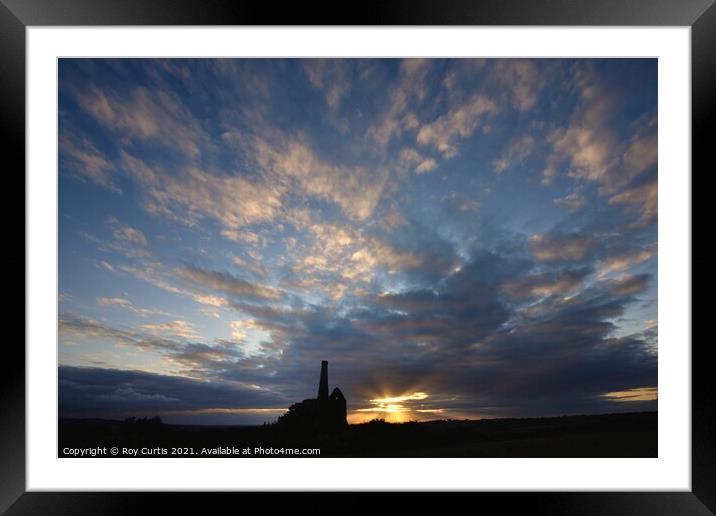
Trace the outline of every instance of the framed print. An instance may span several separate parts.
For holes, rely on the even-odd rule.
[[[3,386],[3,507],[11,513],[96,511],[109,504],[130,513],[154,495],[91,494],[86,491],[425,491],[531,491],[522,499],[552,514],[557,506],[576,511],[707,513],[714,508],[714,453],[706,360],[691,339],[691,168],[705,158],[705,133],[713,114],[713,7],[709,2],[609,5],[509,2],[476,6],[366,5],[350,19],[319,19],[311,12],[272,14],[246,4],[149,4],[5,2],[3,8],[3,116],[11,120],[8,149],[24,162],[26,193],[26,340]]]

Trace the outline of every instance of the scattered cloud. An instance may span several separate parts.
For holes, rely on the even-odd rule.
[[[236,320],[230,322],[231,336],[232,339],[239,342],[243,342],[247,337],[249,329],[250,330],[257,328],[256,321],[250,319],[246,320]]]
[[[423,157],[419,152],[411,148],[405,148],[400,152],[399,159],[401,164],[409,168],[414,167],[413,170],[416,174],[421,174],[430,172],[436,168],[438,164],[435,159]]]
[[[168,315],[167,313],[160,310],[136,307],[129,299],[118,297],[109,298],[107,297],[101,297],[96,300],[99,306],[111,306],[120,308],[131,312],[143,317],[147,317],[151,315]]]
[[[273,144],[265,140],[251,140],[250,147],[262,169],[278,176],[278,182],[289,181],[306,194],[330,201],[339,206],[348,217],[358,220],[365,220],[370,216],[378,203],[387,180],[387,170],[381,167],[373,168],[362,166],[347,166],[328,162],[320,157],[306,142],[293,139],[288,139],[277,144]]]
[[[497,113],[497,107],[493,100],[481,94],[477,93],[464,103],[451,109],[448,113],[440,116],[433,121],[422,126],[417,135],[417,142],[421,145],[432,146],[447,159],[454,158],[458,153],[458,143],[460,139],[466,139],[471,136],[474,131],[484,119]]]
[[[144,324],[139,327],[142,330],[150,333],[163,334],[189,339],[194,339],[199,338],[199,335],[191,323],[183,320],[175,320],[170,322],[160,323]]]
[[[278,214],[284,189],[280,186],[246,178],[242,176],[211,173],[193,166],[186,166],[176,174],[149,165],[123,151],[122,156],[122,167],[131,174],[142,188],[144,195],[144,207],[150,213],[167,217],[194,227],[202,218],[210,218],[220,222],[225,229],[224,235],[230,238],[237,234],[238,229],[256,223],[272,221]]]
[[[84,181],[89,181],[96,185],[118,193],[123,193],[116,183],[116,167],[88,138],[79,136],[70,132],[63,132],[59,144],[59,159],[69,161],[69,169],[74,176]]]
[[[421,419],[607,412],[655,408],[656,395],[644,394],[657,380],[656,282],[657,148],[655,61],[488,59],[332,60],[62,60],[61,66],[60,174],[80,180],[60,181],[60,292],[65,293],[60,320],[60,414],[108,417],[157,414],[180,421],[270,421],[292,402],[315,395],[316,365],[327,358],[333,379],[347,396],[352,420],[373,417]],[[546,188],[533,188],[541,173]]]
[[[540,92],[544,86],[544,80],[540,75],[536,61],[532,60],[518,59],[506,59],[495,61],[494,71],[496,79],[508,88],[513,106],[520,111],[527,111],[533,108],[537,104]]]
[[[282,293],[273,287],[256,284],[236,277],[228,273],[206,270],[193,266],[184,266],[175,271],[177,276],[194,285],[207,288],[211,290],[221,292],[230,296],[245,297],[257,299],[271,299],[275,300],[282,297]],[[214,302],[216,298],[211,296],[205,297],[200,296],[194,299],[199,299],[212,306],[216,306]]]
[[[367,139],[377,144],[383,148],[387,147],[393,138],[399,136],[405,130],[415,130],[420,123],[414,112],[408,111],[409,102],[413,101],[419,104],[427,97],[427,77],[430,71],[431,63],[429,59],[405,59],[400,63],[397,85],[391,90],[388,106],[385,112],[379,117],[377,122],[369,127],[366,133]]]
[[[628,208],[636,208],[639,212],[639,218],[634,224],[637,226],[645,226],[656,220],[658,215],[658,188],[657,181],[653,181],[648,183],[625,190],[609,198],[609,205],[622,205]]]
[[[115,218],[110,218],[109,221],[115,241],[121,245],[127,244],[130,245],[134,245],[142,247],[147,247],[148,241],[143,232],[133,227],[119,223]]]
[[[581,261],[585,259],[596,243],[592,235],[573,233],[571,234],[537,234],[530,237],[528,242],[534,256],[539,261],[545,262],[566,261]]]
[[[576,193],[572,192],[563,197],[553,199],[553,203],[558,206],[562,207],[570,211],[570,212],[574,212],[584,207],[586,203],[586,199],[582,196]]]
[[[608,87],[597,77],[593,65],[575,67],[571,81],[578,94],[578,102],[567,125],[553,129],[547,139],[552,148],[543,171],[543,185],[551,184],[561,163],[566,163],[567,175],[575,180],[594,182],[600,184],[600,194],[610,194],[630,183],[638,176],[655,165],[657,158],[657,134],[656,117],[652,116],[639,119],[628,128],[630,134],[626,143],[614,126],[622,97],[620,91]]]
[[[350,73],[345,61],[341,59],[307,59],[302,61],[305,70],[311,84],[324,92],[326,104],[332,109],[338,109],[341,101],[350,90],[351,84]]]
[[[122,134],[131,140],[150,140],[154,143],[170,147],[190,158],[197,158],[201,153],[201,144],[208,144],[209,138],[199,123],[176,95],[165,90],[137,87],[126,95],[122,95],[113,90],[102,89],[92,84],[78,94],[77,103],[100,124],[111,130]]]
[[[620,250],[611,253],[600,261],[599,266],[599,275],[603,276],[611,273],[624,271],[642,263],[656,255],[656,246],[651,246],[647,248],[643,248]]]
[[[523,277],[517,280],[508,280],[503,285],[504,290],[509,297],[516,300],[523,300],[535,297],[539,297],[557,295],[566,295],[580,287],[583,282],[590,271],[587,269],[576,270],[570,269],[553,273],[543,273],[535,275]]]
[[[623,183],[627,183],[641,173],[652,167],[657,163],[658,153],[658,148],[656,118],[654,117],[646,122],[641,130],[633,137],[624,153],[623,160]]]
[[[525,161],[535,149],[535,142],[532,136],[526,135],[512,140],[500,158],[492,162],[493,170],[497,173],[501,173],[510,168],[518,164],[523,164]]]
[[[628,296],[643,292],[647,287],[650,280],[651,276],[647,274],[639,274],[637,275],[626,275],[608,282],[612,292],[617,295]]]

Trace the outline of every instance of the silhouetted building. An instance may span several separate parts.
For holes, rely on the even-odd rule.
[[[294,429],[304,431],[335,432],[347,428],[347,407],[346,400],[340,389],[336,387],[328,396],[328,362],[324,360],[321,364],[321,370],[318,393],[318,397],[314,399],[306,399],[290,406],[288,412],[278,418],[277,424]]]

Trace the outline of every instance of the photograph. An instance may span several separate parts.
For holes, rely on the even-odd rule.
[[[658,457],[658,58],[92,58],[57,59],[57,332],[57,458],[312,458],[334,457],[467,458]]]

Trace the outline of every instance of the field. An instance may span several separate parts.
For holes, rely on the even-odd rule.
[[[424,422],[390,423],[379,421],[350,426],[343,433],[318,435],[288,433],[274,425],[254,426],[196,426],[163,424],[157,419],[136,419],[122,421],[100,420],[60,420],[58,457],[84,456],[109,457],[147,456],[167,458],[191,456],[252,457],[300,456],[321,457],[657,457],[658,445],[657,412],[514,419],[448,420]],[[114,446],[118,455],[110,453]]]

